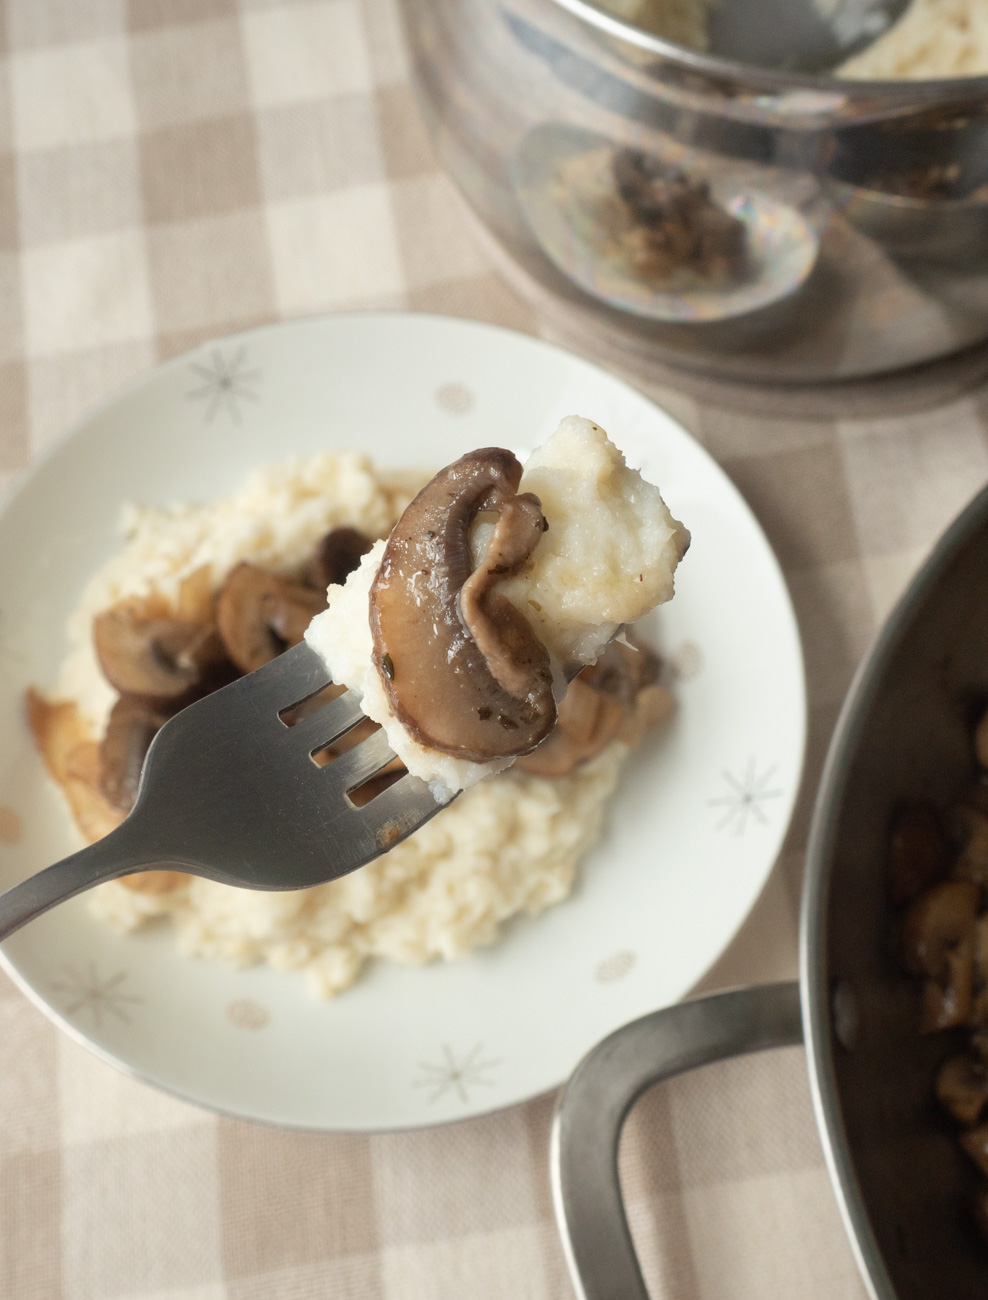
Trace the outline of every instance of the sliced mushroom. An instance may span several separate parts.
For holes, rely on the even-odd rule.
[[[617,738],[632,747],[638,746],[647,732],[661,726],[667,721],[675,710],[675,698],[665,686],[655,683],[643,687],[635,697],[634,707]]]
[[[959,1135],[959,1140],[963,1149],[985,1174],[988,1175],[988,1123],[968,1130]]]
[[[973,935],[979,895],[978,887],[966,881],[947,881],[934,886],[913,903],[905,917],[902,933],[902,955],[908,970],[938,978],[944,975],[951,953],[967,940],[973,946]]]
[[[197,623],[204,626],[215,622],[214,612],[215,600],[212,579],[212,565],[206,564],[194,571],[182,580],[179,586],[174,611],[175,617],[185,621]]]
[[[545,527],[539,503],[531,494],[516,495],[522,468],[511,452],[492,448],[472,452],[441,472],[415,497],[392,531],[370,593],[370,620],[377,668],[395,714],[418,741],[437,750],[477,762],[528,753],[550,732],[556,717],[548,653],[522,615],[497,590],[497,580],[517,572],[529,558]],[[483,561],[473,570],[470,540],[471,524],[480,511],[496,512],[497,522]]]
[[[886,870],[888,892],[893,905],[908,902],[947,875],[949,864],[949,848],[939,812],[931,802],[926,800],[912,800],[901,804],[894,811],[888,839]]]
[[[120,697],[112,709],[99,752],[99,789],[113,807],[125,813],[130,812],[135,802],[144,760],[154,736],[167,719],[167,715],[138,698],[124,695]]]
[[[570,683],[566,695],[559,705],[557,723],[551,734],[532,752],[517,759],[515,766],[528,774],[546,779],[558,779],[570,775],[580,766],[599,754],[610,742],[618,737],[627,719],[627,708],[617,697],[599,691],[581,674]]]
[[[974,734],[974,749],[977,760],[982,769],[988,770],[988,709],[982,715],[976,727]]]
[[[902,934],[902,956],[907,969],[929,976],[923,988],[921,1031],[927,1033],[966,1023],[971,1012],[974,971],[974,928],[979,895],[978,888],[969,882],[948,881],[935,886],[913,902],[905,918]]]
[[[970,806],[963,805],[952,810],[951,821],[963,846],[951,873],[955,879],[972,881],[981,885],[988,885],[988,817],[980,810]]]
[[[988,1242],[988,1189],[978,1188],[972,1200],[972,1212],[975,1224],[984,1239]]]
[[[629,639],[627,643],[611,642],[594,665],[586,669],[572,682],[559,706],[557,724],[552,733],[531,753],[517,760],[516,766],[527,773],[549,779],[567,776],[599,753],[614,739],[632,745],[639,743],[646,731],[666,719],[674,706],[671,694],[656,682],[660,666],[658,658],[651,650]]]
[[[172,618],[148,617],[139,602],[125,602],[96,616],[93,627],[95,651],[104,675],[116,691],[156,702],[177,702],[194,694],[208,672],[225,658],[223,648],[212,626]]]
[[[973,960],[973,979],[972,1002],[969,1018],[970,1025],[976,1029],[988,1026],[988,912],[977,918],[974,925]]]
[[[123,814],[109,804],[98,787],[99,747],[74,701],[50,702],[31,689],[27,694],[28,720],[39,750],[51,775],[63,788],[75,819],[87,841],[92,844],[113,830],[123,819]]]
[[[244,672],[251,672],[275,658],[287,648],[300,642],[311,619],[326,608],[325,594],[252,564],[242,561],[229,574],[218,595],[216,617],[223,643],[232,661]]]
[[[517,698],[525,698],[531,691],[533,665],[543,658],[548,672],[548,657],[523,615],[496,588],[504,577],[518,572],[533,553],[547,526],[538,500],[532,493],[512,496],[487,510],[497,509],[497,521],[483,558],[462,584],[457,601],[460,620],[486,662],[489,672],[504,691]]]
[[[355,528],[343,526],[333,529],[322,538],[317,549],[315,559],[315,574],[317,583],[323,591],[330,585],[342,585],[350,573],[358,567],[360,560],[373,546],[372,540]]]
[[[149,870],[120,878],[120,883],[133,892],[154,895],[160,895],[170,892],[189,879],[187,875],[179,872],[168,870]]]
[[[105,837],[123,821],[125,814],[112,806],[99,789],[99,744],[92,739],[71,752],[67,766],[63,787],[75,820],[88,842],[93,843]]]
[[[941,1105],[960,1125],[969,1126],[977,1122],[988,1099],[988,1076],[982,1063],[971,1055],[959,1055],[948,1059],[940,1068],[936,1082],[936,1095]]]

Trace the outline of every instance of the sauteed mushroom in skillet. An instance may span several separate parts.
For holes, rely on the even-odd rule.
[[[895,910],[896,947],[902,967],[923,979],[918,1027],[922,1033],[966,1031],[966,1045],[943,1060],[934,1087],[941,1107],[960,1128],[960,1146],[988,1176],[988,1124],[983,1123],[988,1097],[988,713],[986,709],[973,734],[972,749],[981,772],[962,801],[943,811],[927,800],[906,800],[896,809],[888,835],[886,880],[890,902]],[[988,1238],[988,1184],[978,1192],[971,1210],[976,1223]]]

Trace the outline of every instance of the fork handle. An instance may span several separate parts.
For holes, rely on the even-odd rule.
[[[21,882],[0,895],[0,943],[22,926],[56,905],[100,883],[139,870],[159,865],[156,860],[149,860],[146,840],[136,833],[130,817],[101,840],[65,858]]]

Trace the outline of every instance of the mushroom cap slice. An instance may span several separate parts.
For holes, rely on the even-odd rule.
[[[926,889],[947,876],[950,860],[950,850],[939,812],[930,800],[908,800],[899,804],[894,811],[889,833],[886,864],[887,885],[891,903],[898,904],[911,901]]]
[[[255,565],[243,561],[232,569],[218,594],[216,616],[220,634],[227,653],[241,671],[251,672],[274,659],[287,648],[300,642],[311,619],[327,607],[325,594]]]
[[[960,1124],[968,1126],[977,1122],[988,1100],[988,1077],[983,1064],[974,1056],[965,1054],[948,1058],[941,1066],[936,1079],[936,1096],[943,1108]]]
[[[323,536],[316,550],[315,565],[318,583],[324,589],[331,585],[342,585],[351,571],[358,567],[360,560],[372,547],[373,541],[355,527],[339,526]]]
[[[125,813],[129,812],[135,803],[144,761],[154,736],[167,719],[167,715],[137,697],[124,695],[113,705],[99,751],[99,789],[113,807]]]
[[[600,753],[615,739],[633,746],[639,743],[647,731],[665,721],[676,706],[669,691],[657,681],[661,666],[659,658],[648,648],[627,632],[624,643],[612,640],[604,649],[596,663],[584,669],[571,683],[558,709],[556,728],[533,752],[518,759],[516,767],[529,774],[548,779],[567,776]]]
[[[27,694],[28,721],[49,773],[62,786],[80,830],[89,844],[110,833],[123,819],[124,814],[110,805],[98,788],[99,747],[74,701],[50,702],[32,689]]]
[[[139,603],[125,602],[95,616],[93,627],[94,648],[101,668],[108,681],[118,692],[157,702],[174,702],[194,692],[205,672],[224,658],[224,652],[213,627],[174,618],[148,616]]]
[[[508,450],[487,448],[470,453],[437,474],[407,508],[392,531],[370,592],[370,617],[375,663],[393,712],[416,740],[435,750],[477,762],[528,753],[552,730],[556,717],[548,653],[523,616],[496,591],[497,580],[521,569],[546,528],[539,503],[531,494],[516,495],[522,466]],[[485,556],[474,572],[470,540],[472,524],[482,510],[499,516]]]
[[[907,969],[938,979],[946,972],[949,956],[961,943],[968,941],[972,944],[972,962],[974,930],[980,892],[974,884],[964,881],[946,881],[934,886],[918,898],[910,907],[904,919],[902,931],[902,957]]]
[[[982,1124],[959,1135],[959,1142],[963,1149],[984,1173],[988,1176],[988,1124]]]

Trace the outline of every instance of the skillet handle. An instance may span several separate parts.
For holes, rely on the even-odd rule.
[[[647,1015],[611,1033],[581,1061],[557,1100],[550,1147],[551,1179],[555,1214],[577,1300],[649,1300],[628,1226],[618,1178],[618,1145],[622,1127],[635,1101],[654,1083],[722,1059],[764,1049],[800,1044],[803,1040],[797,982],[745,988],[692,1000]]]

